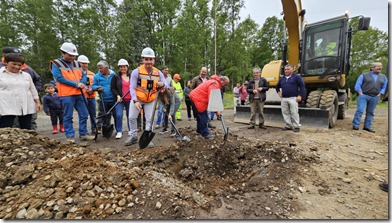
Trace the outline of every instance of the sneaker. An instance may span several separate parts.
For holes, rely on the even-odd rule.
[[[150,142],[147,147],[150,148],[154,147],[154,143],[152,142]]]
[[[118,132],[115,137],[117,139],[121,139],[122,137],[122,132]]]
[[[294,128],[293,131],[296,132],[300,132],[300,128]]]
[[[168,130],[167,129],[163,129],[158,133],[163,134],[164,134],[168,132]]]
[[[255,129],[255,127],[256,126],[252,125],[247,128],[249,129]]]
[[[359,130],[359,127],[357,126],[353,126],[353,130]]]
[[[214,139],[214,136],[210,134],[206,136],[203,137],[206,139]]]
[[[208,124],[208,128],[216,129],[214,128],[217,128],[209,123]]]
[[[386,192],[390,191],[388,189],[388,183],[384,182],[383,182],[379,184],[379,188],[384,191]]]
[[[159,129],[160,127],[160,125],[158,124],[156,124],[155,129]]]
[[[175,131],[171,131],[171,136],[176,136],[176,132]]]
[[[81,141],[89,141],[94,140],[95,137],[90,135],[84,135],[79,137]]]
[[[267,127],[263,125],[259,125],[259,128],[262,129],[267,129]]]
[[[71,143],[75,143],[75,140],[73,136],[71,137],[67,137],[66,141]]]
[[[136,143],[138,140],[137,136],[132,136],[134,137],[130,136],[129,136],[127,140],[125,142],[125,146],[128,146]]]
[[[363,130],[373,133],[375,133],[375,130],[371,128],[363,128]]]
[[[282,131],[285,131],[292,130],[292,128],[288,127],[284,127],[283,126]]]

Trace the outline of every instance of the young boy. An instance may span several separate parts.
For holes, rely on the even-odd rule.
[[[61,122],[60,123],[60,132],[65,132],[63,124],[63,111],[60,99],[58,95],[55,91],[54,85],[50,84],[44,84],[44,89],[46,93],[47,94],[43,96],[43,103],[44,111],[47,115],[51,117],[52,127],[53,125],[53,132],[51,133],[55,134],[58,133],[57,125],[57,121]]]

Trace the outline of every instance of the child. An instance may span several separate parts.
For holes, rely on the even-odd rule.
[[[168,119],[172,120],[175,125],[176,121],[175,114],[179,107],[180,107],[181,101],[180,97],[178,96],[173,87],[169,87],[168,89],[161,88],[159,93],[158,96],[158,103],[162,103],[163,105],[163,113],[167,114]],[[159,133],[163,134],[167,132],[168,120],[165,120],[164,127],[162,131]],[[174,136],[176,135],[175,131],[173,126],[172,125],[171,135]]]
[[[60,132],[65,132],[63,124],[63,111],[60,99],[58,95],[55,91],[54,85],[50,84],[44,84],[44,89],[47,94],[43,96],[43,103],[44,111],[47,115],[51,117],[52,127],[53,125],[53,132],[51,133],[55,134],[58,133],[57,124],[58,119],[60,123]]]

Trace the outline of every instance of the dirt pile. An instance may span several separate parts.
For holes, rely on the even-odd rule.
[[[30,131],[15,129],[0,129],[0,218],[11,219],[106,219],[110,218],[145,219],[204,219],[209,218],[266,219],[287,218],[289,214],[298,210],[296,200],[304,191],[299,177],[303,168],[318,160],[317,154],[304,150],[293,144],[270,141],[251,141],[230,133],[228,141],[223,141],[223,135],[217,132],[214,140],[206,140],[195,134],[193,128],[185,128],[180,130],[192,139],[190,142],[180,141],[164,147],[159,146],[142,150],[117,150],[113,148],[95,149],[86,144],[70,144],[37,135]],[[231,210],[240,208],[241,212],[231,217]]]

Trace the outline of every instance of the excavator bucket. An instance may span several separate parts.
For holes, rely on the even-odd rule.
[[[316,108],[305,108],[299,107],[300,122],[301,126],[306,127],[316,128],[320,128],[329,129],[329,111],[324,109]],[[279,127],[283,127],[285,124],[281,111],[280,105],[264,105],[264,113],[265,125],[268,126]],[[251,114],[249,106],[236,106],[236,113],[234,116],[234,122],[239,123],[249,123]]]

